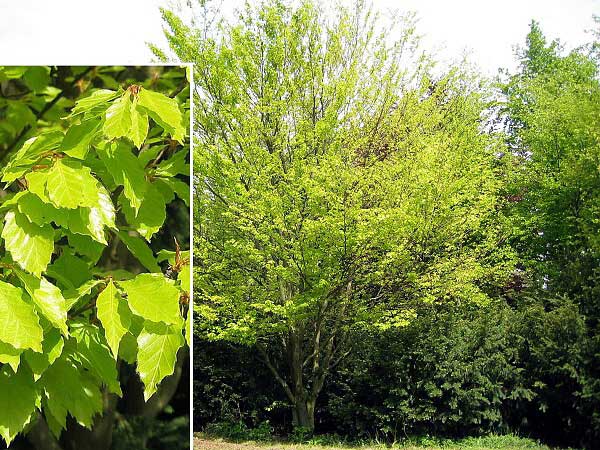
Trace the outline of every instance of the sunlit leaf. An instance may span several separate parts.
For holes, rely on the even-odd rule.
[[[137,359],[137,370],[144,385],[144,397],[147,401],[156,391],[160,382],[166,377],[173,374],[177,358],[177,352],[184,342],[180,327],[169,326],[164,324],[159,324],[147,322],[137,339],[138,348]]]
[[[51,226],[47,225],[41,226],[31,223],[25,216],[18,212],[10,211],[5,216],[5,223],[2,232],[2,238],[4,239],[6,248],[10,253],[13,259],[25,270],[39,277],[49,264],[54,248],[54,232]]]
[[[169,324],[175,324],[181,322],[181,317],[179,309],[179,292],[173,280],[167,278],[162,274],[154,274],[144,273],[138,275],[132,280],[119,282],[120,286],[123,288],[127,295],[128,304],[132,312],[148,320],[155,322],[163,322]]]

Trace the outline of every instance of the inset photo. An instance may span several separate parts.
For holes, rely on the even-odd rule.
[[[184,65],[160,66],[0,66],[0,437],[0,448],[36,450],[72,450],[189,449],[190,419],[189,337],[190,259],[190,68]]]

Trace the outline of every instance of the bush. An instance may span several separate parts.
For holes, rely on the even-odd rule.
[[[272,429],[268,421],[260,423],[256,428],[250,428],[243,422],[220,422],[209,424],[204,430],[207,435],[214,436],[234,441],[270,441],[272,438]]]
[[[361,337],[360,342],[367,342],[352,361],[330,380],[327,402],[325,409],[336,429],[344,429],[354,436],[371,437],[395,442],[409,435],[433,435],[460,437],[465,435],[508,431],[503,416],[503,409],[508,399],[530,398],[531,392],[520,384],[519,369],[511,363],[517,358],[517,338],[511,331],[512,312],[507,308],[494,306],[480,310],[445,307],[422,308],[417,319],[408,327],[379,334]]]

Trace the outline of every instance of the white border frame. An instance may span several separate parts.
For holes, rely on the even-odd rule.
[[[193,176],[194,158],[194,108],[195,104],[194,95],[195,90],[194,75],[194,63],[182,63],[182,65],[190,68],[190,77],[189,81],[190,91],[190,122],[189,126],[190,170],[190,197],[189,201],[190,215],[189,225],[190,243],[190,287],[188,312],[190,322],[189,351],[189,418],[190,450],[194,450],[193,419],[193,392],[194,380],[193,376],[194,356],[193,348],[194,344],[194,267],[193,263],[194,245],[194,180]]]

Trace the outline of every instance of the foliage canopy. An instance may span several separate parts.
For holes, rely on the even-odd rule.
[[[488,302],[488,294],[504,282],[512,268],[512,254],[505,244],[504,225],[498,213],[500,201],[494,154],[500,142],[482,132],[480,127],[486,98],[478,88],[478,80],[459,67],[434,77],[430,60],[420,52],[411,18],[386,28],[361,2],[353,9],[326,11],[310,0],[293,7],[278,1],[267,1],[256,7],[248,6],[237,23],[212,25],[210,30],[192,29],[173,14],[165,11],[170,45],[180,59],[195,61],[197,152],[195,156],[196,259],[196,331],[205,338],[253,345],[288,398],[296,425],[313,429],[315,403],[331,370],[353,351],[352,333],[359,329],[386,329],[404,326],[413,315],[413,304],[420,302]],[[399,39],[390,43],[387,37],[395,32]]]

